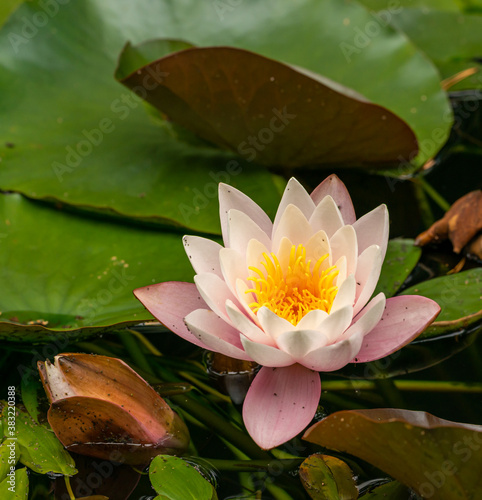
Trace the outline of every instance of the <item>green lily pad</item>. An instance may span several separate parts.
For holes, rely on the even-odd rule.
[[[159,455],[153,459],[149,468],[149,476],[152,486],[162,499],[175,500],[217,500],[217,496],[214,487],[192,466],[182,459],[177,457],[166,455]]]
[[[482,427],[443,420],[427,413],[392,409],[342,411],[333,414],[314,425],[305,433],[304,438],[308,441],[330,449],[354,455],[377,467],[414,490],[424,498],[437,498],[437,500],[476,500],[482,488],[482,477],[480,473],[482,466]]]
[[[403,291],[400,295],[421,295],[435,300],[441,307],[441,312],[436,321],[423,332],[420,338],[432,337],[446,333],[466,329],[482,319],[481,299],[482,295],[482,268],[476,268],[462,272],[432,279],[413,286]]]
[[[355,480],[352,472],[348,465],[340,459],[328,455],[314,454],[304,460],[300,467],[299,473],[302,484],[312,499],[317,500],[353,500],[358,498],[358,492]]]
[[[0,266],[3,278],[3,292],[0,301],[0,340],[39,343],[52,342],[58,346],[57,353],[70,341],[105,331],[139,323],[153,318],[132,295],[133,288],[163,281],[192,279],[193,271],[185,254],[180,235],[159,232],[153,229],[128,226],[106,221],[87,218],[53,209],[46,205],[30,201],[17,194],[0,195],[0,233],[4,236],[0,241]]]
[[[19,453],[17,444],[15,440],[5,439],[0,445],[0,482],[2,482],[7,476],[12,467],[14,468],[18,461]]]
[[[137,66],[131,74],[120,81],[130,89],[145,88],[146,100],[173,120],[210,142],[237,152],[249,160],[268,165],[294,167],[317,164],[372,165],[394,163],[408,159],[418,147],[414,134],[404,122],[385,108],[373,104],[357,93],[320,75],[270,59],[248,51],[229,47],[211,47],[186,49],[161,58],[162,52],[150,64]],[[121,54],[120,65],[125,66],[123,59],[132,59],[132,50]]]
[[[71,476],[77,473],[74,461],[57,438],[53,432],[44,425],[37,424],[23,408],[17,407],[15,413],[15,436],[19,454],[19,462],[27,466],[34,471],[43,474],[50,473],[48,472]],[[2,419],[5,420],[8,416],[5,406],[2,413]]]
[[[388,242],[387,253],[382,268],[380,276],[374,295],[384,291],[387,298],[393,296],[398,290],[407,278],[416,265],[421,255],[421,248],[414,246],[414,240],[408,239],[393,239]]]
[[[3,480],[0,484],[0,495],[3,500],[28,500],[29,484],[27,470],[26,468],[16,469],[14,474],[15,480],[10,482],[8,478]]]
[[[418,140],[425,148],[420,160],[435,153],[446,140],[451,124],[451,112],[446,95],[440,88],[437,70],[402,34],[388,26],[379,26],[375,37],[363,32],[374,17],[364,7],[352,2],[301,0],[294,4],[289,0],[272,0],[241,4],[221,12],[213,2],[193,0],[180,2],[140,0],[134,4],[127,0],[82,0],[62,4],[45,26],[26,27],[26,22],[45,18],[41,0],[34,0],[20,6],[0,31],[0,108],[4,114],[0,120],[1,148],[0,188],[19,191],[31,197],[67,203],[86,210],[102,210],[109,214],[183,227],[205,232],[219,233],[215,186],[218,181],[229,182],[256,199],[272,216],[279,200],[275,181],[269,172],[232,154],[189,144],[179,139],[173,129],[152,120],[137,97],[120,86],[113,78],[117,57],[128,40],[134,44],[153,38],[182,39],[197,46],[234,46],[318,73],[351,88],[401,117],[414,130]]]

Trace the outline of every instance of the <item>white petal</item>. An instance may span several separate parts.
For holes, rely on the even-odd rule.
[[[333,234],[343,226],[344,222],[341,213],[332,197],[326,195],[315,209],[309,221],[314,231],[324,230],[329,237],[333,236]]]
[[[328,338],[327,344],[331,344],[337,341],[337,340],[349,326],[351,324],[353,317],[353,307],[347,305],[330,314],[319,326],[320,331]]]
[[[231,248],[222,248],[219,253],[219,259],[223,277],[233,294],[236,294],[236,283],[237,279],[241,279],[246,280],[248,276],[248,270],[244,262],[244,257],[237,251]]]
[[[236,328],[249,339],[254,342],[275,346],[275,344],[271,337],[262,330],[238,308],[235,304],[228,300],[226,303],[226,309],[230,319],[235,328]]]
[[[347,275],[355,274],[357,266],[358,249],[357,242],[357,236],[353,226],[345,225],[336,232],[330,240],[331,249],[333,257],[333,261],[336,262],[342,255],[346,256],[347,262]]]
[[[240,338],[239,332],[225,322],[211,310],[200,309],[189,314],[185,319],[186,324],[191,333],[203,342],[208,348],[212,350],[233,358],[250,361],[251,359],[243,349]]]
[[[257,240],[252,238],[248,243],[246,254],[246,266],[249,270],[249,267],[254,267],[259,268],[261,262],[265,260],[262,254],[271,254],[267,247]]]
[[[255,324],[260,325],[259,321],[256,315],[248,305],[255,301],[255,297],[253,293],[246,291],[250,289],[250,288],[246,282],[240,279],[236,280],[236,296],[239,302],[240,308],[252,319]]]
[[[291,178],[288,182],[277,210],[273,226],[273,236],[279,224],[287,206],[291,204],[297,206],[304,215],[307,220],[310,218],[315,209],[315,205],[311,198],[302,186],[295,178]]]
[[[194,269],[197,274],[206,273],[213,273],[222,278],[222,274],[219,261],[219,252],[223,247],[215,241],[209,239],[196,236],[188,236],[183,236],[183,242],[186,253],[188,256]]]
[[[297,330],[318,330],[319,325],[328,317],[328,313],[322,310],[312,310],[305,315],[298,323],[295,328]]]
[[[339,288],[334,300],[331,308],[330,313],[331,314],[338,310],[347,305],[353,307],[355,299],[356,287],[356,283],[354,275],[349,275],[343,282]]]
[[[224,281],[216,275],[208,273],[195,275],[194,279],[196,286],[201,296],[209,307],[212,310],[219,316],[226,320],[229,324],[229,318],[226,313],[225,304],[228,299],[236,301],[234,296]]]
[[[271,243],[269,238],[263,230],[247,215],[245,213],[235,209],[231,209],[228,213],[228,223],[229,247],[237,250],[240,254],[245,255],[246,253],[248,244],[251,239],[256,239],[269,248]]]
[[[293,244],[290,239],[286,237],[282,237],[277,249],[273,248],[273,252],[277,257],[278,261],[280,264],[281,269],[286,270],[289,264],[291,251]]]
[[[355,315],[363,308],[371,296],[376,287],[379,278],[383,260],[381,254],[381,250],[377,245],[373,245],[364,250],[364,251],[358,258],[358,264],[357,271],[355,276],[357,284],[357,293],[354,311]]]
[[[363,334],[359,332],[346,340],[343,340],[334,344],[316,349],[307,354],[299,363],[308,368],[313,370],[326,372],[333,371],[340,369],[350,362],[359,353],[363,339]]]
[[[254,361],[263,366],[270,367],[280,367],[289,366],[295,363],[295,362],[291,356],[275,347],[253,342],[246,337],[241,336],[241,341],[245,351],[250,357]]]
[[[364,335],[370,332],[379,322],[384,312],[386,301],[384,293],[380,293],[374,297],[358,315],[354,318],[353,323],[344,333],[341,338],[343,339],[351,337],[354,334],[360,331]]]
[[[219,194],[220,216],[222,232],[223,238],[226,246],[229,246],[228,221],[228,212],[232,209],[236,209],[245,213],[268,235],[271,236],[272,230],[272,222],[263,210],[252,200],[247,195],[227,184],[219,183]]]
[[[347,261],[346,256],[342,255],[334,264],[335,265],[337,270],[339,271],[337,277],[335,278],[335,282],[336,286],[341,287],[347,276]]]
[[[290,204],[286,208],[282,215],[276,228],[273,233],[272,246],[273,251],[277,250],[280,244],[282,238],[285,237],[292,241],[292,245],[298,246],[300,244],[306,245],[313,233],[310,224],[300,209],[294,205]]]
[[[327,345],[327,337],[319,331],[313,330],[291,330],[293,331],[288,331],[282,334],[277,338],[277,342],[280,349],[292,356],[292,358],[299,362],[311,351]]]
[[[332,265],[331,254],[331,249],[328,237],[324,230],[320,230],[315,233],[308,241],[306,245],[306,256],[307,260],[311,260],[313,265],[322,257],[328,253],[328,257],[325,260],[320,267],[321,272]]]
[[[264,331],[268,334],[275,340],[278,336],[286,331],[290,331],[294,328],[293,324],[277,315],[269,309],[264,306],[259,309],[257,313],[257,317]]]
[[[381,250],[382,260],[384,259],[387,247],[389,234],[389,220],[388,211],[386,205],[381,205],[358,219],[353,225],[357,234],[358,246],[359,255],[367,248],[375,244],[379,246]]]

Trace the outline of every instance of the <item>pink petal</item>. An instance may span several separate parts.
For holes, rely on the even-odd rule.
[[[313,370],[326,372],[333,371],[340,369],[350,362],[356,356],[360,349],[363,339],[363,333],[359,331],[346,340],[341,340],[334,344],[316,349],[307,354],[303,359],[299,361],[305,367]]]
[[[209,239],[196,236],[183,236],[183,242],[186,252],[194,269],[197,274],[206,273],[213,273],[222,278],[222,275],[219,260],[219,252],[223,247],[215,241]]]
[[[356,221],[353,225],[357,233],[358,249],[359,255],[367,248],[375,244],[381,248],[382,262],[386,254],[389,232],[389,220],[388,211],[386,205],[381,205],[370,212],[366,214]]]
[[[202,348],[206,348],[205,344],[191,334],[184,322],[184,318],[193,311],[199,309],[208,309],[207,305],[200,295],[195,285],[191,283],[177,282],[167,282],[148,286],[134,290],[134,294],[151,313],[155,317],[168,328],[178,335],[182,338]]]
[[[288,182],[279,205],[278,208],[273,225],[273,236],[288,205],[292,204],[298,207],[308,221],[315,209],[315,205],[306,191],[300,183],[295,178],[291,178]]]
[[[210,309],[229,323],[229,318],[226,312],[225,304],[227,299],[234,301],[236,304],[236,299],[223,279],[220,278],[216,275],[208,273],[195,275],[194,279],[196,286],[200,294]]]
[[[344,223],[341,213],[332,197],[328,195],[322,199],[314,211],[309,221],[314,231],[324,230],[329,237],[330,237],[345,224]]]
[[[186,316],[185,321],[187,326],[194,336],[198,338],[208,349],[236,359],[246,360],[251,361],[251,358],[247,355],[242,346],[239,332],[224,321],[211,310],[200,309],[193,312]]]
[[[422,296],[401,296],[387,299],[384,313],[378,324],[364,337],[362,346],[360,351],[352,362],[366,362],[376,360],[391,354],[407,344],[420,334],[436,317],[440,311],[440,306],[434,301]]]
[[[268,248],[272,247],[270,239],[262,229],[245,213],[235,209],[231,209],[228,213],[228,224],[229,246],[243,255],[246,255],[248,244],[251,239],[256,239]]]
[[[219,183],[219,190],[220,218],[223,238],[226,246],[229,246],[228,223],[228,210],[235,209],[243,212],[250,217],[267,235],[271,236],[272,230],[272,223],[270,219],[262,209],[252,200],[247,195],[227,184]]]
[[[355,274],[357,266],[358,251],[357,242],[357,236],[353,226],[347,225],[339,229],[330,240],[333,262],[337,262],[340,257],[346,256],[347,270],[347,275]]]
[[[251,359],[261,365],[269,367],[284,367],[289,366],[295,363],[295,361],[291,355],[275,347],[264,344],[253,342],[246,337],[241,336],[241,341],[244,349]]]
[[[286,208],[282,215],[276,228],[274,229],[271,248],[274,253],[278,250],[280,243],[283,238],[289,239],[292,243],[292,245],[298,246],[300,244],[306,245],[313,233],[310,224],[302,212],[297,206],[290,204]]]
[[[359,256],[356,273],[355,275],[357,284],[356,299],[354,310],[355,316],[363,308],[372,295],[377,285],[381,270],[383,260],[380,247],[373,245],[364,250]]]
[[[308,425],[316,412],[321,392],[320,378],[318,374],[299,365],[296,364],[285,368],[271,368],[263,367],[257,375],[251,385],[246,397],[243,408],[243,417],[247,430],[256,443],[263,449],[270,449],[276,447],[294,437]]]
[[[253,342],[274,346],[275,344],[272,338],[261,329],[236,306],[235,304],[228,300],[226,303],[226,310],[233,326]]]
[[[335,201],[342,215],[345,224],[352,224],[355,222],[356,218],[351,198],[343,182],[334,174],[333,174],[328,177],[311,193],[311,198],[317,206],[325,196],[330,195]]]

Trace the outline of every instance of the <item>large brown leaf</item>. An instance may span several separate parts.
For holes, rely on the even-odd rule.
[[[412,155],[418,148],[414,133],[406,123],[388,110],[371,102],[356,92],[315,73],[279,62],[242,49],[226,47],[189,48],[169,55],[136,70],[120,81],[163,112],[172,120],[219,146],[236,151],[250,162],[255,159],[258,163],[293,167],[316,164],[374,164],[384,165]]]

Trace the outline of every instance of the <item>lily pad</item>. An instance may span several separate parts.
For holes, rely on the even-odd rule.
[[[388,242],[387,253],[382,268],[379,280],[373,296],[383,291],[387,298],[393,296],[398,290],[407,278],[416,265],[421,255],[421,248],[414,246],[414,240],[408,239],[393,239]]]
[[[354,455],[377,467],[414,490],[424,498],[436,498],[440,500],[476,500],[479,496],[482,486],[482,477],[480,473],[482,466],[482,427],[443,420],[427,413],[393,409],[341,411],[333,414],[314,425],[305,433],[304,438],[308,441],[330,449]]]
[[[181,458],[167,455],[159,455],[153,459],[149,468],[149,477],[153,487],[160,496],[159,498],[171,500],[217,500],[216,492],[213,486],[191,465]]]
[[[270,59],[248,51],[229,47],[209,47],[184,50],[155,60],[147,65],[138,68],[120,81],[130,89],[145,89],[145,99],[173,120],[205,139],[220,146],[237,152],[248,160],[268,165],[294,167],[317,164],[372,165],[392,163],[407,160],[418,147],[415,136],[407,124],[385,108],[372,103],[359,94],[320,75]],[[120,65],[124,67],[123,59],[132,57],[129,50],[122,53]]]
[[[451,124],[451,112],[446,94],[441,90],[436,69],[402,34],[388,26],[377,26],[377,37],[363,32],[374,18],[364,7],[352,2],[301,0],[295,4],[289,0],[273,0],[239,5],[221,12],[214,2],[187,0],[180,2],[140,0],[134,4],[128,0],[82,0],[62,4],[45,26],[35,26],[29,32],[24,23],[46,17],[42,0],[34,0],[20,6],[0,31],[0,108],[4,114],[0,120],[1,150],[0,188],[19,191],[33,198],[64,202],[86,210],[102,210],[109,214],[183,227],[205,232],[219,233],[215,186],[220,181],[232,183],[256,200],[272,215],[279,200],[276,184],[269,172],[232,154],[200,146],[196,147],[179,140],[172,128],[151,119],[138,97],[122,88],[113,78],[117,58],[126,42],[138,43],[155,38],[180,39],[198,46],[230,46],[244,49],[318,73],[351,88],[401,117],[414,130],[419,142],[429,143],[419,161],[434,154],[446,140]]]
[[[421,295],[435,300],[441,307],[441,312],[436,321],[423,332],[420,338],[427,338],[468,328],[482,319],[481,299],[482,295],[482,268],[476,268],[462,272],[432,279],[413,286],[403,291],[400,295]]]
[[[304,460],[300,467],[299,473],[301,481],[305,489],[312,499],[317,500],[353,500],[358,498],[358,490],[351,470],[347,464],[338,458],[327,455],[315,454]]]
[[[43,204],[30,201],[17,194],[0,195],[0,258],[3,280],[3,292],[0,301],[0,339],[13,342],[58,343],[59,351],[68,341],[153,319],[132,294],[132,288],[168,280],[188,280],[192,278],[192,269],[184,253],[180,235],[159,232],[153,229],[128,226],[106,221],[87,218],[57,210]]]

